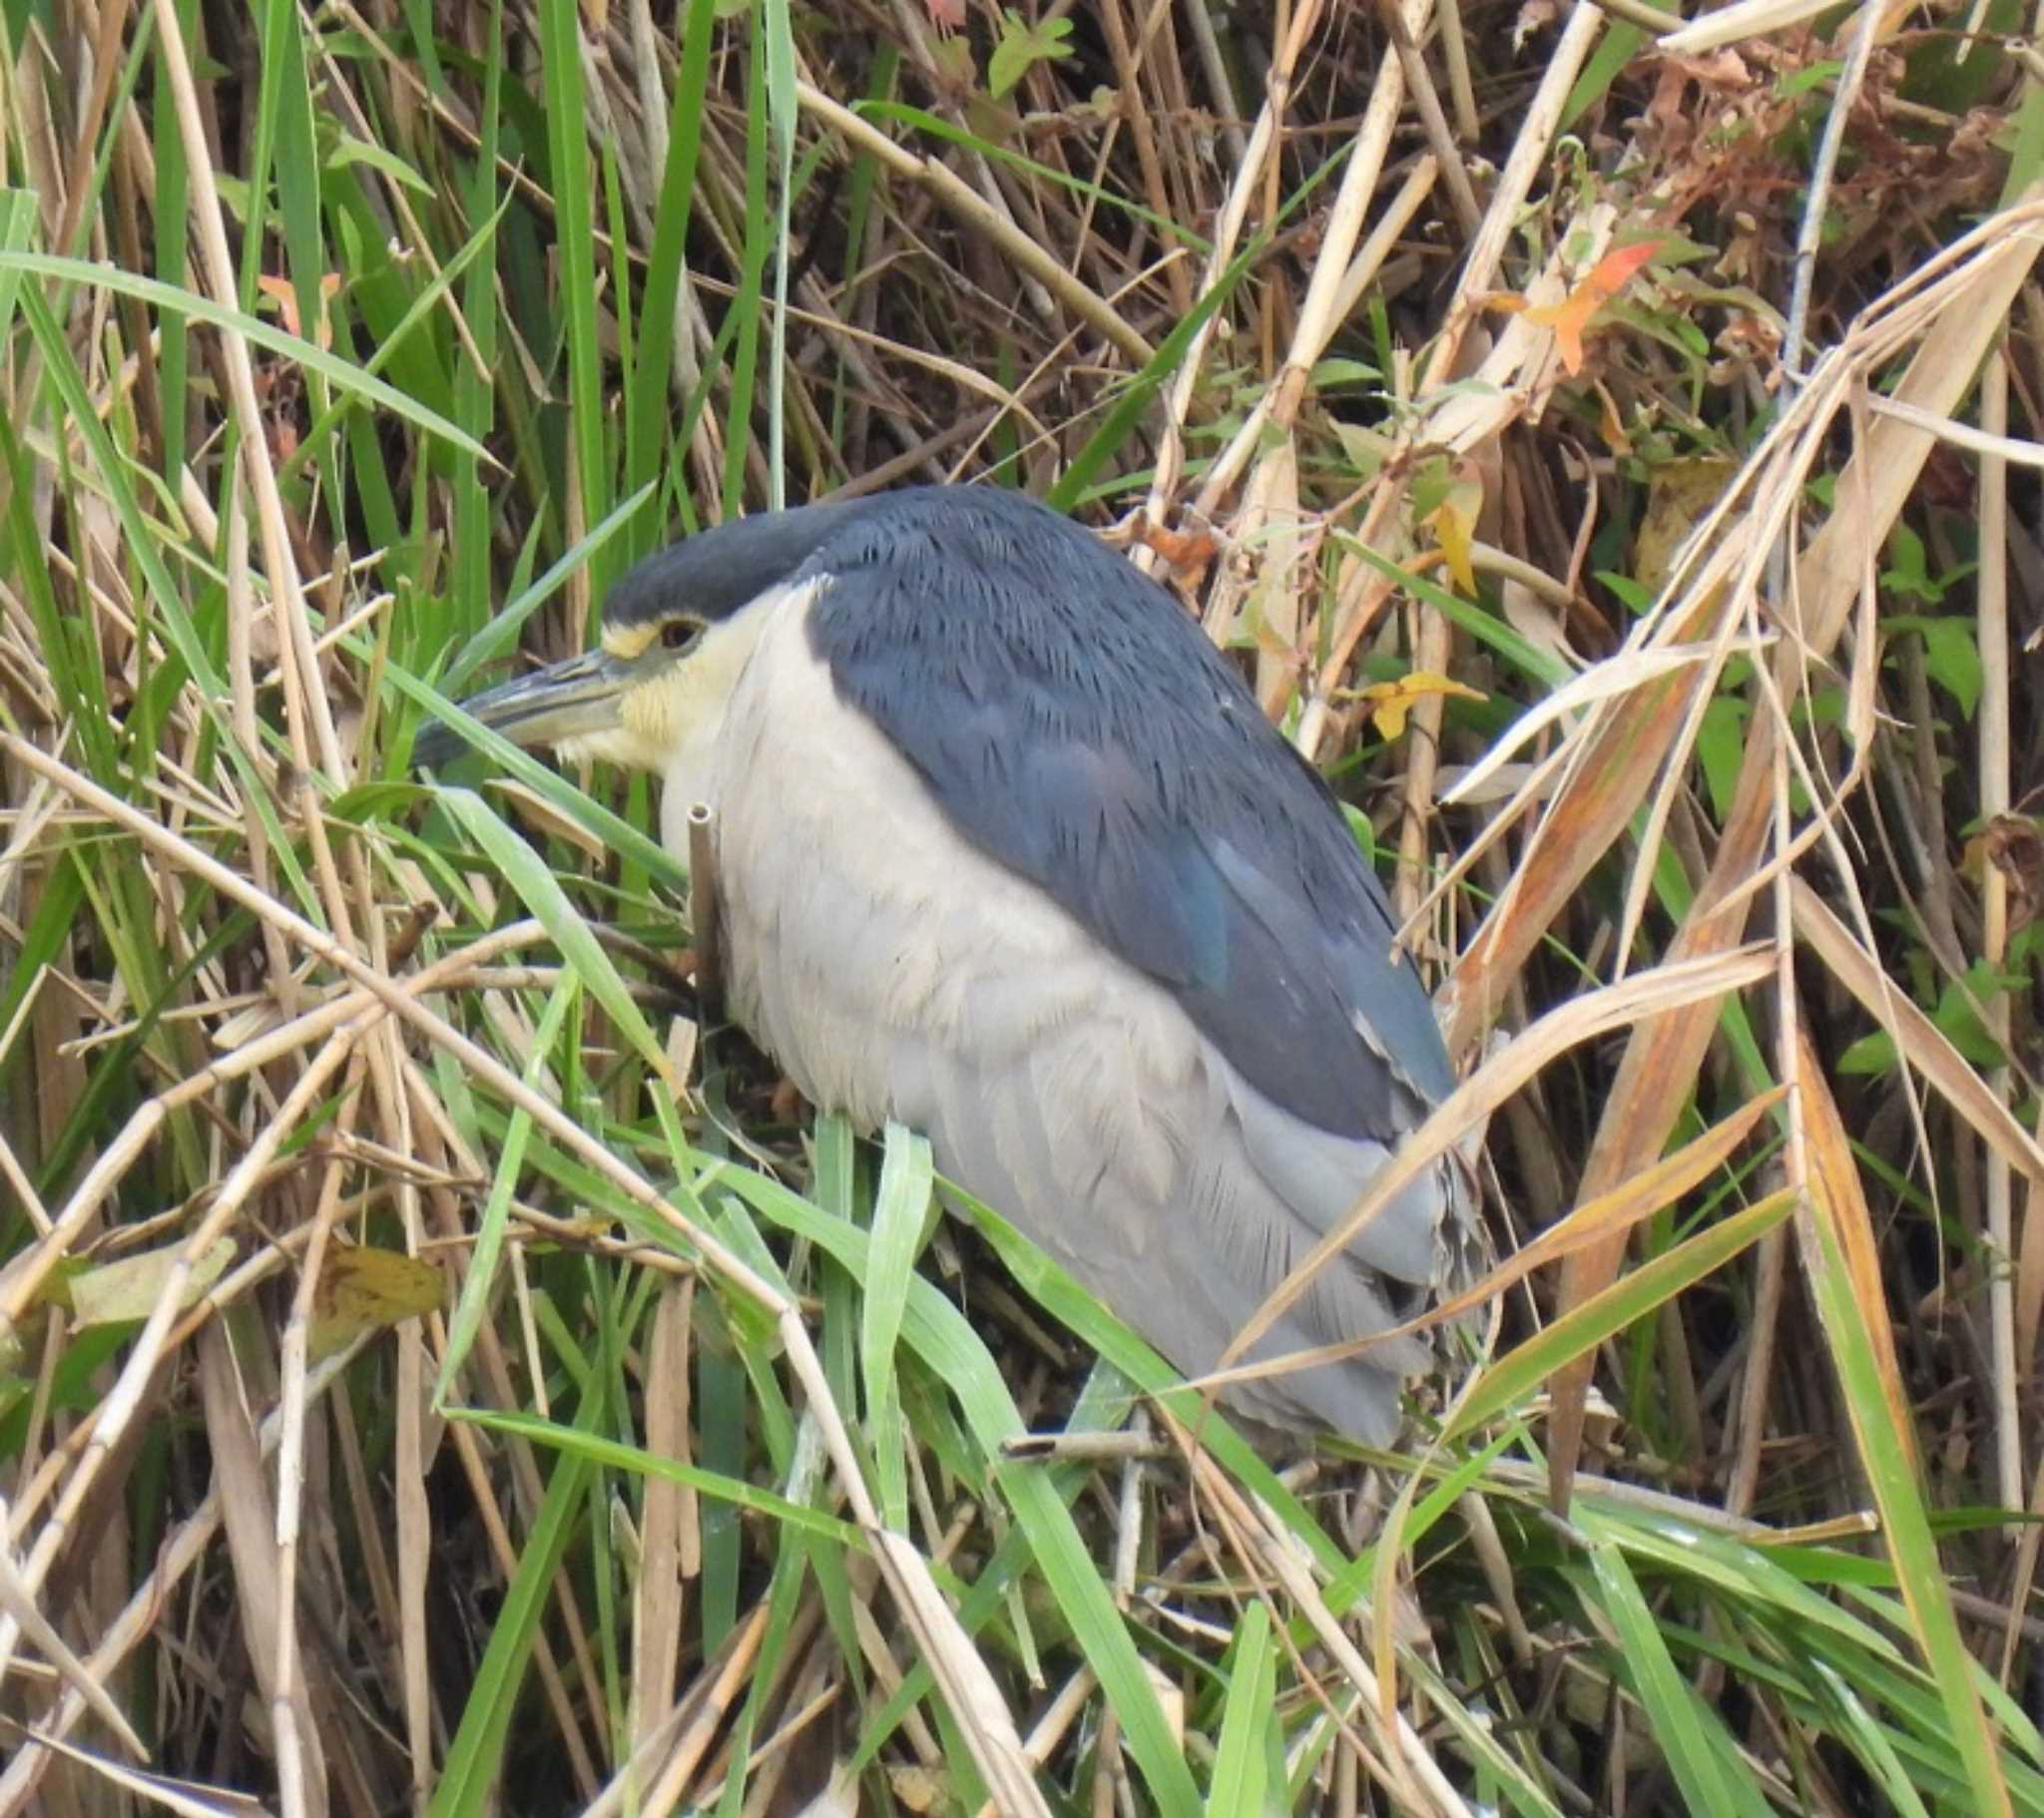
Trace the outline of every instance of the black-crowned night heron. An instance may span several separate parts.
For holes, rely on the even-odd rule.
[[[891,1118],[928,1135],[940,1173],[1004,1214],[1188,1375],[1206,1372],[1288,1270],[1352,1205],[1393,1146],[1453,1085],[1439,1033],[1376,880],[1324,784],[1271,725],[1235,672],[1168,593],[1081,529],[1012,491],[936,486],[747,518],[693,537],[635,567],[607,596],[601,648],[471,698],[466,710],[518,742],[650,770],[663,778],[663,838],[683,856],[691,805],[712,807],[730,1007],[811,1101],[871,1131]],[[1266,1357],[1386,1330],[1461,1277],[1470,1247],[1470,1198],[1451,1159],[1403,1190],[1251,1353]],[[1401,1382],[1431,1361],[1427,1343],[1405,1335],[1344,1361],[1243,1384],[1230,1398],[1254,1419],[1383,1442],[1396,1429]],[[422,761],[456,748],[436,727]]]

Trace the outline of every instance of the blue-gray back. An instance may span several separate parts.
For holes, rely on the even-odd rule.
[[[1413,967],[1396,949],[1386,900],[1321,779],[1269,723],[1239,677],[1169,594],[1086,532],[1023,496],[984,487],[901,491],[818,515],[809,552],[790,578],[827,580],[810,610],[809,638],[842,696],[872,718],[915,767],[952,824],[980,850],[1042,887],[1127,963],[1162,983],[1246,1080],[1278,1106],[1332,1133],[1394,1140],[1411,1117],[1394,1115],[1393,1068],[1404,1096],[1438,1101],[1453,1085],[1436,1026]]]

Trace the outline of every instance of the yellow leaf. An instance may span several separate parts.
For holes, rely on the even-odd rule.
[[[1608,448],[1615,454],[1628,455],[1633,452],[1632,444],[1623,424],[1616,401],[1602,381],[1593,379],[1593,384],[1601,404],[1600,432]]]
[[[1477,591],[1472,559],[1475,530],[1483,506],[1483,490],[1480,480],[1463,478],[1452,482],[1425,521],[1433,530],[1440,554],[1458,591],[1472,599]]]
[[[313,1299],[313,1315],[307,1353],[312,1362],[336,1354],[365,1333],[388,1328],[433,1309],[442,1303],[444,1285],[440,1271],[431,1264],[400,1253],[367,1246],[352,1246],[329,1251],[322,1264]]]
[[[1698,524],[1716,506],[1737,473],[1737,463],[1723,456],[1693,456],[1654,463],[1650,477],[1647,506],[1635,536],[1632,577],[1644,588],[1658,594],[1667,579],[1676,557]]]
[[[1418,700],[1429,695],[1453,696],[1478,701],[1488,698],[1482,692],[1436,673],[1415,670],[1393,682],[1370,684],[1354,691],[1352,696],[1369,704],[1373,723],[1387,740],[1394,740],[1402,734],[1409,711]]]

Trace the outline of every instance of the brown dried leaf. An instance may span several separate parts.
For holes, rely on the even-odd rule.
[[[2032,922],[2044,905],[2044,834],[2029,816],[1998,815],[1966,846],[1965,861],[1969,874],[1980,876],[1989,863],[2004,876],[2008,893],[2009,932],[2014,933]]]

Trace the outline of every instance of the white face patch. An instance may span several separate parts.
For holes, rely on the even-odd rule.
[[[766,629],[783,613],[805,614],[815,583],[793,591],[773,590],[705,632],[693,652],[656,684],[651,683],[627,696],[623,704],[624,730],[661,755],[647,766],[661,771],[667,796],[663,813],[685,815],[691,805],[706,798],[712,760],[734,692]]]

